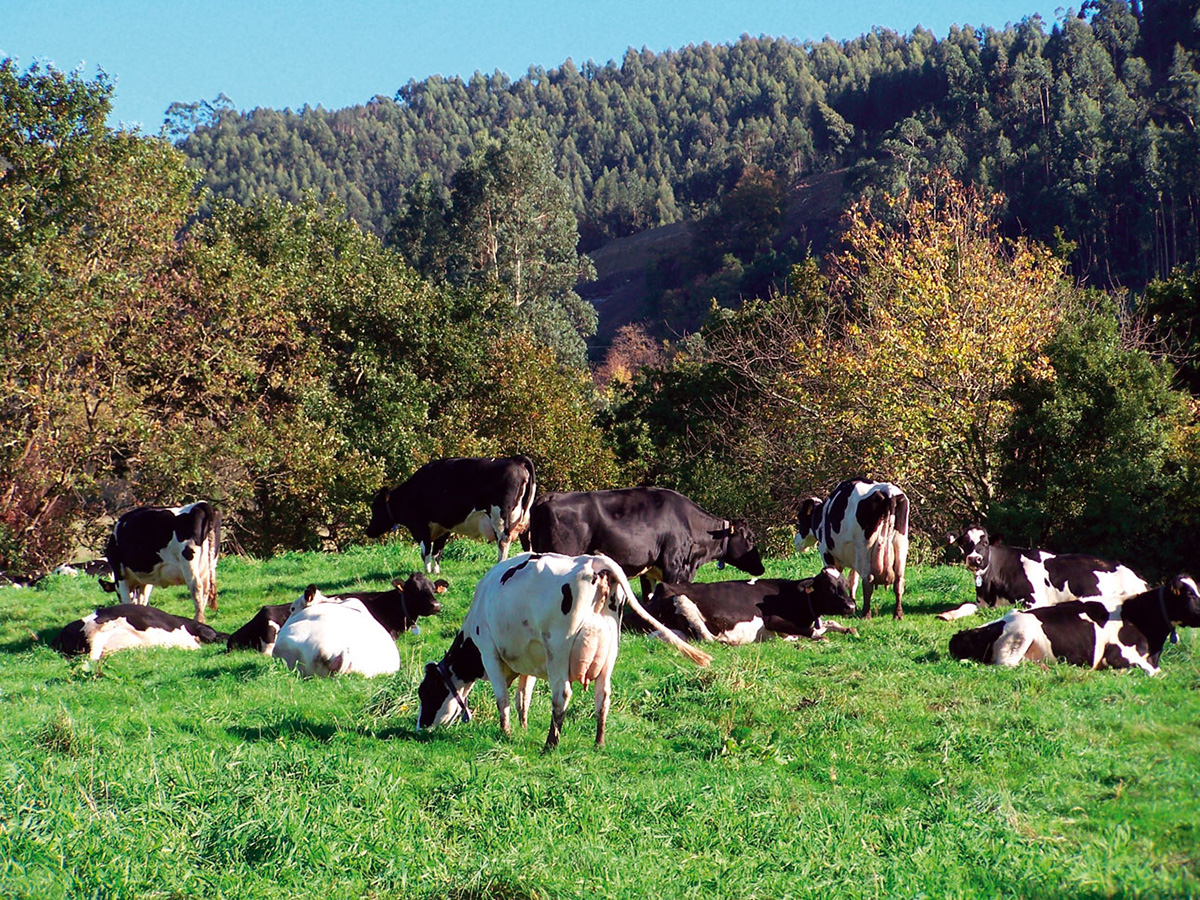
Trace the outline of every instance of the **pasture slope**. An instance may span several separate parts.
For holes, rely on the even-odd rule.
[[[1164,652],[1161,677],[1030,665],[1009,672],[955,662],[945,650],[951,633],[984,617],[944,624],[931,615],[971,596],[970,578],[963,568],[911,568],[906,620],[859,622],[860,637],[715,649],[712,667],[698,670],[652,638],[625,636],[617,667],[606,751],[594,751],[590,692],[576,691],[559,751],[541,754],[549,717],[549,694],[539,685],[528,732],[502,739],[486,681],[473,692],[476,721],[430,735],[415,735],[416,689],[425,661],[441,658],[494,551],[460,541],[448,548],[444,570],[452,585],[442,617],[401,638],[403,670],[389,679],[301,680],[269,658],[221,650],[128,652],[108,659],[98,674],[82,663],[67,664],[45,645],[57,628],[104,600],[93,579],[53,576],[34,589],[0,590],[0,896],[7,898],[483,898],[1174,897],[1200,897],[1200,634],[1189,632]],[[267,560],[221,559],[219,630],[233,631],[263,603],[289,600],[311,581],[330,591],[382,585],[419,564],[408,543],[387,543],[332,556],[289,554]],[[770,576],[812,575],[816,555],[770,562]],[[181,589],[155,591],[155,600],[176,614],[191,609]]]

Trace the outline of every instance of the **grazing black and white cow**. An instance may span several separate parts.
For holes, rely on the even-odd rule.
[[[524,728],[535,678],[549,679],[552,688],[553,712],[545,749],[557,746],[573,683],[595,684],[596,746],[603,746],[612,675],[619,647],[619,625],[623,603],[627,603],[665,639],[698,665],[707,665],[712,657],[691,647],[647,614],[631,590],[627,578],[615,561],[603,555],[570,556],[532,553],[519,555],[495,566],[480,580],[462,627],[441,662],[428,664],[419,691],[418,730],[443,725],[459,717],[469,722],[468,696],[475,682],[486,675],[493,689],[504,734],[510,734],[509,687],[519,675],[518,718]]]
[[[507,558],[511,541],[528,528],[530,511],[536,491],[536,476],[533,463],[526,455],[502,458],[447,458],[427,463],[394,490],[383,488],[373,498],[371,519],[365,531],[369,537],[379,537],[399,526],[405,527],[419,543],[427,572],[439,573],[442,550],[452,533],[497,543],[499,561]]]
[[[715,560],[732,565],[753,576],[762,575],[765,570],[751,530],[744,520],[727,520],[710,514],[680,492],[655,486],[600,491],[547,493],[538,498],[533,507],[527,538],[532,551],[570,555],[603,554],[616,561],[628,577],[643,575],[643,596],[648,596],[648,581],[691,582],[702,564]]]
[[[821,615],[854,615],[855,604],[845,579],[836,569],[826,568],[816,576],[799,580],[767,579],[680,584],[659,583],[646,606],[647,612],[685,639],[718,642],[735,645],[765,640],[775,635],[820,639],[828,631],[856,633],[851,629],[829,621],[822,624]]]
[[[852,597],[860,580],[863,587],[863,617],[871,618],[871,600],[875,585],[892,585],[895,595],[894,619],[903,618],[902,602],[909,541],[909,501],[903,490],[891,483],[852,479],[839,483],[825,500],[815,497],[803,500],[799,511],[795,544],[798,551],[806,551],[816,544],[826,565],[841,570],[850,569],[849,584]]]
[[[153,586],[187,585],[193,599],[196,621],[204,622],[204,608],[217,609],[216,569],[220,544],[220,516],[209,501],[200,501],[181,507],[140,507],[123,514],[118,520],[108,541],[105,554],[114,575],[115,584],[101,579],[100,584],[107,592],[116,592],[123,603],[146,605]]]
[[[948,542],[963,549],[966,565],[974,574],[976,601],[939,614],[940,618],[951,620],[972,614],[982,605],[994,607],[999,599],[1026,609],[1078,600],[1115,600],[1145,591],[1149,587],[1142,578],[1126,566],[1085,554],[1054,554],[1047,551],[1012,547],[990,541],[986,529],[971,526],[961,536],[947,535]]]
[[[356,673],[368,678],[399,671],[400,659],[395,639],[408,622],[415,622],[414,610],[408,608],[407,585],[404,591],[368,592],[367,596],[348,594],[331,597],[322,594],[315,585],[309,585],[291,606],[289,615],[277,634],[270,654],[306,677]],[[423,605],[440,612],[440,605],[433,596],[435,589],[422,574],[409,579],[420,578],[425,582]],[[436,589],[445,590],[444,581]]]
[[[372,615],[394,638],[416,627],[418,617],[439,614],[441,607],[436,595],[446,592],[449,583],[440,579],[435,583],[422,573],[412,573],[407,580],[398,577],[393,582],[393,589],[386,591],[361,591],[328,595],[331,600],[359,599]],[[247,649],[271,655],[279,631],[290,615],[294,603],[263,605],[251,620],[228,637],[227,650]]]
[[[1015,610],[995,622],[954,634],[949,643],[950,653],[956,658],[1014,667],[1023,661],[1058,660],[1095,669],[1139,667],[1151,675],[1159,673],[1158,663],[1165,642],[1176,626],[1200,627],[1200,596],[1194,579],[1180,575],[1164,586],[1115,601],[1071,601],[1025,610]]]
[[[141,604],[122,604],[99,608],[85,618],[71,622],[56,636],[51,645],[57,651],[68,657],[87,654],[93,661],[119,650],[152,647],[177,647],[187,649],[198,649],[201,645],[225,640],[227,636],[195,620],[169,614],[159,609]]]

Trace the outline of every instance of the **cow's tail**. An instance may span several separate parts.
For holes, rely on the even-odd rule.
[[[527,474],[525,488],[514,512],[511,527],[513,534],[524,534],[529,528],[532,508],[536,493],[536,471],[533,461],[527,456],[520,454],[517,458],[526,470]]]
[[[636,597],[624,572],[614,561],[605,557],[610,570],[614,575],[625,592],[629,605],[642,619],[648,623],[659,637],[676,647],[680,653],[697,665],[703,667],[709,665],[712,660],[712,656],[689,644],[647,612]]]

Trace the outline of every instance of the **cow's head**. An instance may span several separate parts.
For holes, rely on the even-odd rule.
[[[794,542],[797,552],[804,552],[816,545],[818,539],[817,533],[820,516],[824,501],[817,497],[809,497],[801,502],[798,510]]]
[[[980,527],[970,527],[958,536],[951,534],[947,535],[948,544],[958,546],[963,552],[968,569],[978,572],[987,570],[990,560],[990,544],[987,531]]]
[[[402,596],[404,606],[411,620],[421,616],[435,615],[441,613],[441,604],[436,597],[448,590],[448,582],[443,578],[434,583],[423,573],[414,572],[405,580],[399,577],[393,580],[393,585]]]
[[[427,664],[424,677],[418,689],[419,707],[416,729],[421,730],[446,725],[458,718],[465,722],[470,722],[471,714],[467,701],[476,680],[484,674],[481,656],[474,642],[460,631],[456,636],[450,648],[440,662]]]
[[[373,538],[380,537],[396,528],[397,524],[390,506],[390,491],[386,488],[381,488],[374,496],[371,507],[371,518],[366,530],[367,536]]]
[[[1173,625],[1188,627],[1200,627],[1200,591],[1195,580],[1191,577],[1179,575],[1161,588],[1164,609],[1169,620]]]
[[[725,548],[718,559],[723,564],[729,564],[755,577],[763,575],[765,570],[760,554],[756,546],[753,533],[744,519],[735,519],[724,528],[710,533],[715,538],[725,542]]]
[[[818,615],[855,615],[856,605],[846,580],[839,570],[827,567],[814,577],[810,594],[813,610]]]

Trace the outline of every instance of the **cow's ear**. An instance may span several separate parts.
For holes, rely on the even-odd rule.
[[[425,672],[427,676],[435,674],[437,670],[437,665],[432,662],[428,662],[425,667]]]
[[[435,582],[435,593],[441,594],[447,591],[449,587],[448,581],[444,579],[440,579]]]
[[[952,545],[956,544],[957,540],[957,536],[952,533],[947,533],[945,536],[945,540],[948,545]]]
[[[1001,545],[1005,543],[1004,537],[1002,533],[993,534],[989,533],[986,538],[986,542],[992,545]]]
[[[396,576],[391,582],[394,587],[402,592],[404,590],[403,586],[405,582],[404,576]]]
[[[306,605],[311,604],[314,600],[317,593],[317,588],[315,584],[309,584],[304,590],[303,595]]]

